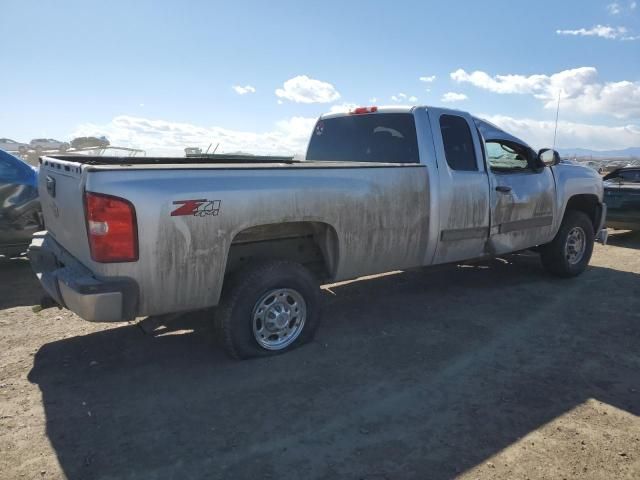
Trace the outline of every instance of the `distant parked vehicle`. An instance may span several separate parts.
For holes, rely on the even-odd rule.
[[[28,144],[17,142],[14,140],[6,138],[0,138],[0,149],[9,152],[18,152],[22,154],[28,150],[29,146]]]
[[[42,216],[37,187],[37,170],[18,158],[0,149],[0,255],[15,256],[25,252],[31,241],[32,234],[42,228]]]
[[[65,152],[71,145],[67,142],[63,142],[55,139],[49,138],[39,138],[37,139],[32,139],[30,143],[30,148],[37,151],[40,150],[55,150]]]
[[[640,230],[640,168],[637,167],[633,168],[620,168],[610,173],[603,178],[604,182],[604,197],[608,207],[608,211],[606,219],[606,225],[611,228],[629,230]]]
[[[185,156],[196,155],[201,155],[202,153],[202,149],[197,147],[188,147],[184,149],[185,153]]]
[[[109,140],[105,136],[97,137],[90,136],[88,137],[80,137],[76,138],[71,141],[71,146],[75,149],[89,148],[96,147],[100,147],[104,148],[109,146],[110,144]]]

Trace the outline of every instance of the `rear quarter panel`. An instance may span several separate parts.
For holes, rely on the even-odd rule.
[[[427,169],[421,165],[366,168],[308,168],[222,169],[116,170],[91,172],[87,177],[86,190],[120,196],[132,202],[137,213],[140,259],[134,263],[100,264],[90,261],[90,268],[101,277],[132,277],[140,286],[139,316],[193,309],[216,305],[220,296],[229,248],[235,236],[241,231],[252,226],[295,221],[327,222],[336,232],[338,253],[333,279],[338,280],[369,274],[421,265],[427,241],[429,206]],[[172,202],[192,199],[220,200],[219,215],[193,216],[171,216],[171,212],[179,207]]]

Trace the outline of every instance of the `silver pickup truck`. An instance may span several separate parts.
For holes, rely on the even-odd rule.
[[[465,112],[423,106],[399,108],[362,107],[347,113],[321,116],[313,129],[305,160],[269,162],[226,159],[222,164],[205,157],[173,158],[133,158],[69,156],[41,157],[39,189],[47,231],[35,235],[29,253],[34,270],[53,301],[90,321],[118,321],[216,306],[214,315],[227,351],[236,358],[275,354],[309,341],[320,320],[319,284],[381,272],[484,258],[532,248],[540,252],[543,266],[552,273],[566,278],[580,274],[589,263],[596,235],[604,223],[603,182],[594,170],[560,162],[557,152],[548,149],[534,152],[525,142]]]

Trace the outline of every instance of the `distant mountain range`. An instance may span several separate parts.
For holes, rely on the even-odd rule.
[[[631,147],[626,149],[602,151],[579,148],[561,148],[557,149],[561,156],[566,157],[571,157],[575,156],[582,157],[587,157],[591,156],[595,158],[604,157],[609,158],[640,157],[640,147]]]

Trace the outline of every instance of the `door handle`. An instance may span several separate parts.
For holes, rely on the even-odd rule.
[[[500,185],[501,186],[496,186],[495,189],[498,192],[503,193],[507,193],[511,192],[512,188],[508,186],[504,186]]]

